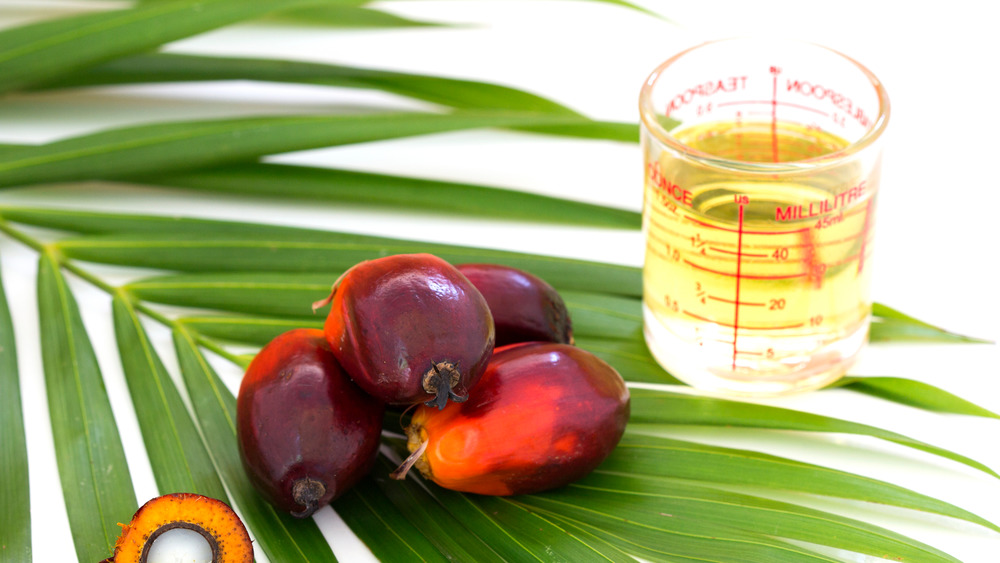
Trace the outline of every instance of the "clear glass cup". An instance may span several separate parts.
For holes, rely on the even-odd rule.
[[[867,341],[871,307],[870,290],[872,244],[881,159],[880,139],[889,118],[889,101],[880,81],[857,61],[815,44],[769,39],[727,39],[704,44],[675,55],[652,72],[640,93],[641,139],[645,170],[643,229],[646,242],[643,309],[645,339],[655,359],[674,376],[700,389],[747,395],[778,395],[821,387],[844,375]]]

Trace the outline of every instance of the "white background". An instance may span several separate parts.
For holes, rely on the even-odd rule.
[[[611,6],[571,1],[389,1],[379,6],[413,18],[474,25],[448,29],[352,30],[245,25],[171,45],[173,51],[293,58],[493,81],[545,95],[595,118],[636,122],[637,91],[650,70],[675,52],[706,40],[736,35],[777,35],[809,40],[837,49],[867,65],[885,83],[892,104],[876,230],[874,299],[947,329],[996,341],[1000,336],[996,265],[998,193],[995,173],[998,76],[992,64],[1000,50],[993,18],[974,1],[933,4],[843,0],[839,2],[643,2],[670,22]],[[492,131],[476,131],[302,153],[274,159],[489,184],[553,194],[639,210],[641,200],[641,165],[637,145],[560,139]],[[92,184],[85,187],[54,186],[0,191],[0,204],[45,205],[245,219],[523,250],[641,265],[642,241],[639,233],[539,226],[310,204],[304,205]],[[200,117],[334,111],[345,105],[402,108],[425,106],[383,94],[310,87],[238,83],[140,87],[10,96],[0,101],[0,142],[42,142],[113,125]],[[676,435],[766,451],[881,478],[953,503],[1000,523],[1000,482],[966,468],[872,440],[836,436],[819,440],[781,433],[736,435],[706,430],[682,430]],[[0,240],[3,274],[16,325],[29,447],[35,561],[68,561],[74,557],[58,484],[41,373],[34,292],[35,253],[6,238]],[[767,402],[877,425],[956,451],[1000,470],[1000,421],[927,413],[843,391],[826,391]],[[854,374],[899,376],[927,381],[1000,413],[1000,350],[994,345],[898,345],[869,347]],[[112,333],[108,296],[83,284],[73,283],[109,389],[140,503],[157,494],[122,376]],[[1000,559],[1000,535],[954,521],[845,503],[817,501],[818,506],[831,507],[918,538],[967,562],[988,562]],[[316,516],[342,561],[363,561],[371,558],[327,508]],[[0,1],[0,23],[8,25],[80,6],[82,2],[16,2]],[[175,372],[166,332],[149,325],[169,368]],[[234,391],[241,375],[225,363],[217,365]],[[115,281],[132,273],[97,267]]]

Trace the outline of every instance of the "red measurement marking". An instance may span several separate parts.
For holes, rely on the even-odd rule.
[[[731,250],[724,249],[717,247],[710,247],[708,248],[717,252],[728,254],[739,254],[739,251],[735,252]],[[765,258],[769,256],[769,254],[744,253],[742,252],[742,256],[747,257],[763,257]]]
[[[755,254],[743,253],[743,257],[753,257],[772,258],[774,250],[783,249],[796,250],[808,247],[819,248],[823,248],[847,243],[851,243],[864,236],[866,242],[870,243],[872,238],[869,231],[868,236],[863,232],[858,232],[849,236],[810,244],[795,243],[772,245],[757,245],[759,249],[771,251],[767,254]],[[726,249],[716,246],[710,246],[708,247],[721,253],[735,255],[735,251]],[[663,229],[668,233],[676,236],[681,239],[689,239],[688,235],[674,231]],[[790,258],[781,262],[784,263],[793,263],[802,262],[802,258],[794,259]],[[788,234],[801,234],[805,230],[796,230],[794,231],[788,231]],[[743,234],[754,234],[754,232],[745,229]],[[709,240],[707,242],[713,244],[718,244],[721,242]],[[804,238],[799,236],[800,240]]]
[[[709,223],[698,219],[674,207],[669,209],[672,215],[668,215],[653,205],[652,209],[654,213],[668,219],[675,220],[679,217],[696,225],[716,230],[736,233],[737,229]],[[754,230],[744,229],[743,233],[749,235],[784,235],[800,233],[810,230],[814,226],[810,226],[789,230]],[[856,214],[866,212],[866,207],[861,206],[843,211],[844,219]],[[838,242],[846,242],[857,238],[861,234],[856,234],[849,237],[822,244],[830,244]],[[681,234],[664,227],[662,223],[653,223],[665,230],[683,237],[688,235]],[[816,216],[816,218],[832,215],[831,212]],[[715,244],[721,244],[721,241],[705,241]]]
[[[777,231],[765,231],[743,230],[741,232],[746,234],[761,235],[784,235],[797,233],[807,231],[813,227],[805,227],[800,229]],[[736,229],[715,225],[688,216],[685,218],[694,223],[709,228],[729,232],[740,232],[740,229]]]
[[[799,278],[808,275],[805,273],[801,273],[781,275],[754,275],[740,274],[712,269],[684,259],[683,262],[690,266],[703,271],[715,274],[731,277],[735,277],[738,275],[744,279],[774,280]]]
[[[776,104],[780,106],[786,106],[813,112],[823,116],[829,116],[829,113],[809,106],[787,102],[776,102],[773,100],[744,100],[742,101],[735,101],[725,102],[717,104],[717,107],[720,107],[732,105],[751,105],[755,104],[772,106]],[[766,115],[762,111],[760,115]]]
[[[739,325],[739,316],[740,308],[738,304],[740,301],[740,279],[741,269],[743,225],[744,217],[744,204],[739,204],[737,254],[735,288],[734,325],[733,340],[733,359],[732,370],[735,371],[737,362],[737,344]],[[775,89],[777,82],[777,78],[775,74]]]
[[[752,327],[746,326],[740,327],[746,330],[783,330],[803,327],[806,323],[798,323],[794,324],[780,326],[764,326]]]
[[[762,302],[738,302],[734,300],[727,299],[715,296],[709,295],[708,298],[713,300],[731,304],[737,304],[740,306],[765,306],[766,304]]]
[[[742,330],[757,330],[761,331],[768,330],[783,330],[804,327],[805,322],[779,326],[747,326],[745,325],[738,327]],[[681,310],[684,314],[698,320],[716,324],[728,328],[736,328],[736,325],[722,322],[715,319],[711,319],[697,314],[687,310]],[[729,343],[733,343],[728,340],[719,340],[720,342]]]

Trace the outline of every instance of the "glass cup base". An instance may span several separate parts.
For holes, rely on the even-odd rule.
[[[868,339],[869,318],[845,334],[839,334],[835,340],[817,342],[816,337],[803,337],[797,341],[786,339],[783,343],[787,346],[799,345],[801,353],[781,353],[781,360],[741,360],[734,371],[732,348],[706,346],[704,341],[682,337],[663,324],[644,305],[644,334],[647,345],[655,360],[673,376],[695,388],[715,394],[754,397],[783,396],[822,388],[838,380],[855,364]]]

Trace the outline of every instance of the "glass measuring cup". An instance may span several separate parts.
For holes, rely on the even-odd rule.
[[[859,63],[834,51],[813,44],[767,39],[730,39],[707,43],[684,51],[660,65],[647,80],[640,93],[641,141],[645,165],[643,227],[646,242],[643,303],[645,339],[655,359],[674,376],[698,388],[747,395],[778,395],[824,386],[846,373],[867,341],[871,304],[869,293],[875,205],[879,185],[880,139],[890,113],[886,92],[876,77]]]

